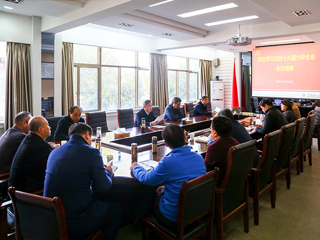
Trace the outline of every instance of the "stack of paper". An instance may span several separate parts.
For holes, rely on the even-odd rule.
[[[207,137],[203,136],[199,136],[195,138],[195,141],[200,143],[204,143],[207,144],[207,141],[210,139]]]

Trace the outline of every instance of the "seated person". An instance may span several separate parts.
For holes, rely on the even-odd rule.
[[[274,131],[278,130],[283,126],[287,124],[288,124],[288,122],[284,115],[278,110],[275,108],[270,100],[266,98],[263,98],[259,103],[260,106],[265,115],[264,119],[262,123],[262,127],[255,127],[253,131],[250,132],[251,137],[254,139],[258,139],[262,138],[267,134]]]
[[[288,122],[288,123],[292,123],[299,118],[297,116],[295,113],[292,109],[292,104],[290,100],[288,99],[283,99],[281,102],[281,110],[284,111],[284,115],[286,118]]]
[[[136,162],[131,165],[131,170],[135,178],[142,183],[151,186],[161,186],[156,190],[159,196],[157,199],[155,209],[155,214],[159,221],[163,222],[164,224],[175,225],[177,221],[178,201],[182,183],[186,180],[191,180],[206,173],[206,170],[203,159],[199,154],[192,152],[190,146],[185,146],[185,137],[184,130],[175,124],[168,124],[162,132],[162,136],[165,142],[165,145],[169,147],[172,151],[162,158],[158,165],[155,168],[148,172],[143,167],[138,165]]]
[[[156,119],[156,118],[152,110],[152,104],[151,100],[145,100],[143,104],[143,108],[138,111],[136,115],[135,123],[135,127],[140,127],[141,125],[141,119],[144,118],[145,118],[147,127],[148,126],[153,126],[158,124],[159,122],[154,120]],[[160,122],[164,124],[164,120]]]
[[[91,147],[91,141],[92,129],[89,125],[80,122],[72,125],[69,130],[70,138],[69,142],[58,148],[50,154],[47,167],[44,186],[44,196],[52,198],[58,195],[63,202],[67,220],[69,239],[85,239],[93,232],[99,228],[103,228],[104,234],[104,239],[115,239],[118,231],[122,213],[121,207],[116,203],[97,200],[97,196],[108,192],[112,184],[113,171],[111,167],[104,167],[102,157],[98,149]]]
[[[208,146],[206,154],[204,161],[206,166],[207,171],[210,171],[217,167],[220,169],[218,176],[217,183],[217,187],[220,186],[224,178],[226,170],[228,152],[230,147],[231,147],[240,143],[229,135],[230,134],[232,127],[230,119],[224,116],[217,116],[212,119],[211,128],[211,133],[210,137],[216,140],[212,144]]]
[[[232,128],[230,134],[231,137],[235,139],[240,143],[248,142],[248,141],[252,140],[251,136],[248,133],[244,126],[241,124],[236,120],[234,120],[234,117],[231,111],[231,110],[226,108],[226,109],[221,110],[218,115],[228,117],[231,121]],[[260,160],[260,157],[257,148],[255,148],[255,152],[254,159],[253,167],[256,167],[258,164]]]
[[[292,103],[292,109],[296,115],[298,119],[301,118],[300,110],[299,109],[297,105],[293,102]]]
[[[202,96],[201,100],[197,103],[194,109],[193,114],[194,117],[204,115],[212,115],[212,112],[211,111],[207,111],[207,104],[209,100],[208,96]]]
[[[314,107],[314,114],[316,114],[315,123],[316,126],[316,123],[317,125],[320,119],[320,100],[316,100],[314,104],[311,106]],[[317,133],[317,128],[315,125],[314,129],[314,131],[312,132]]]
[[[53,149],[45,140],[50,134],[50,128],[46,119],[41,116],[35,116],[30,119],[29,124],[29,133],[22,142],[15,155],[12,163],[8,186],[13,186],[18,190],[31,193],[43,189],[44,183],[45,173],[47,161],[49,155]]]
[[[176,121],[181,119],[185,117],[181,110],[180,111],[181,99],[178,97],[173,97],[172,102],[172,103],[167,106],[165,110],[165,116],[164,118],[166,122],[169,121]]]
[[[64,116],[63,118],[58,121],[56,130],[54,134],[54,141],[70,140],[69,139],[68,131],[71,125],[78,122],[85,122],[84,118],[81,117],[82,108],[79,106],[72,106],[69,110],[69,115]]]
[[[31,117],[31,113],[25,111],[18,113],[15,117],[14,122],[14,126],[9,129],[1,136],[0,141],[0,174],[10,172],[12,160],[13,160],[14,156],[20,145],[23,140],[28,133],[29,129],[28,126],[28,122]]]

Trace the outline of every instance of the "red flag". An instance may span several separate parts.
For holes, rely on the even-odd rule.
[[[236,76],[235,67],[235,60],[234,63],[233,78],[232,96],[232,102],[231,107],[239,107],[238,95],[237,86]]]
[[[245,92],[244,77],[244,70],[243,68],[242,74],[242,78],[241,93],[241,102],[242,110],[243,112],[246,108],[246,103]]]

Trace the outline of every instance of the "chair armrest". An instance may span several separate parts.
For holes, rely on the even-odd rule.
[[[6,173],[0,174],[0,179],[9,178],[10,172],[8,172]]]

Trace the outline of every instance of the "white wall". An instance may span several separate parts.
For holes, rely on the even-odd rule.
[[[32,22],[31,17],[24,16],[20,15],[6,13],[1,11],[0,14],[0,41],[10,42],[25,43],[31,44],[32,40],[31,32],[32,28]]]

